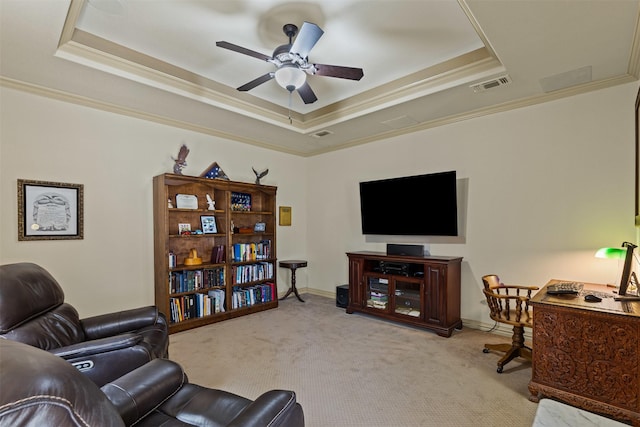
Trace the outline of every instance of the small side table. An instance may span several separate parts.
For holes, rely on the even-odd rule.
[[[284,300],[293,292],[300,302],[305,302],[300,296],[296,287],[296,269],[306,267],[307,265],[307,261],[301,260],[286,260],[279,262],[279,266],[283,268],[287,268],[291,270],[291,286],[287,292],[280,300]]]

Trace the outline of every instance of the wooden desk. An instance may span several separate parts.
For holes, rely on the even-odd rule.
[[[546,294],[546,287],[559,281],[552,280],[532,298],[534,322],[533,337],[532,379],[529,384],[530,400],[536,402],[543,397],[552,397],[588,411],[599,413],[640,426],[640,302],[624,302],[614,301],[613,289],[604,285],[585,283],[583,291],[577,296],[572,295],[554,296]],[[588,293],[594,293],[604,298],[598,303],[584,302],[584,296]]]

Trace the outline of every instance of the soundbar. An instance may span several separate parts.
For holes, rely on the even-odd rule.
[[[423,245],[396,244],[387,244],[387,255],[415,256],[421,257],[425,255],[425,249]]]

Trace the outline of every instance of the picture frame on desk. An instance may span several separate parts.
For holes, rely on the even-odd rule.
[[[17,183],[18,205],[18,241],[41,240],[64,240],[83,239],[83,185],[64,183],[18,179]]]

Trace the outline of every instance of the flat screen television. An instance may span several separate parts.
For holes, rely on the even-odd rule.
[[[362,233],[366,235],[407,235],[430,236],[458,236],[458,229],[456,171],[451,171],[363,182],[359,183],[362,227]]]

